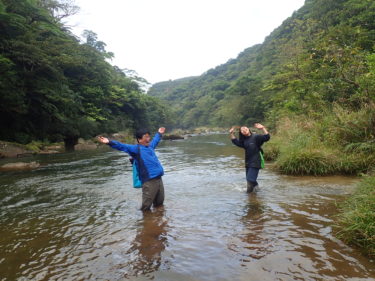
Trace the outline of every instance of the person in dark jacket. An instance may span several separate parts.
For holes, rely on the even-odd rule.
[[[267,130],[263,125],[257,123],[253,126],[262,130],[264,134],[262,135],[256,134],[251,132],[249,128],[245,126],[240,127],[239,138],[238,140],[234,134],[234,128],[232,127],[229,132],[233,144],[237,146],[245,149],[245,164],[246,170],[247,188],[247,192],[249,193],[253,192],[258,185],[257,179],[259,171],[261,168],[261,157],[260,153],[262,144],[270,140],[270,136]]]
[[[163,205],[164,199],[164,188],[162,178],[164,174],[163,168],[154,151],[158,144],[160,142],[165,131],[164,127],[158,129],[158,131],[152,140],[149,131],[143,129],[137,131],[135,135],[138,143],[134,145],[126,144],[113,140],[110,140],[104,137],[99,136],[98,139],[101,143],[107,144],[113,148],[127,153],[135,159],[138,172],[142,186],[142,203],[141,210],[144,211],[149,210],[151,206],[157,207]]]

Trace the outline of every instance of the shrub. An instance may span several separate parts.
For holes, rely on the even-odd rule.
[[[337,237],[345,241],[346,243],[360,247],[370,256],[375,257],[375,176],[368,176],[359,183],[356,192],[340,205],[340,213],[338,216],[338,223],[339,231],[336,233]]]
[[[285,150],[283,153],[276,161],[276,167],[283,173],[291,175],[327,175],[332,174],[336,171],[334,158],[332,155],[325,153],[321,151],[315,150],[303,149],[305,150],[291,150],[287,153]]]

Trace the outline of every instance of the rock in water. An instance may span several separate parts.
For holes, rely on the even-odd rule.
[[[179,140],[184,139],[184,136],[171,134],[172,135],[167,135],[169,134],[163,136],[164,141],[165,140]]]
[[[25,170],[31,170],[40,167],[40,164],[34,161],[35,162],[28,162],[30,163],[22,162],[8,163],[1,166],[0,165],[0,170],[2,171],[6,171]]]

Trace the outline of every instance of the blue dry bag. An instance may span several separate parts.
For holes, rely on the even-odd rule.
[[[140,188],[142,185],[142,183],[139,177],[139,175],[135,159],[134,158],[132,162],[133,170],[133,187],[136,188]],[[138,153],[137,158],[139,161],[140,157],[140,147],[138,144],[137,149],[138,147]],[[140,161],[137,162],[140,163]]]
[[[133,187],[135,188],[139,188],[143,185],[142,184],[140,180],[137,167],[135,161],[133,161]]]

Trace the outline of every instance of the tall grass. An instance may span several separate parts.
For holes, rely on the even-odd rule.
[[[267,160],[276,160],[276,166],[280,172],[293,175],[318,175],[341,174],[359,174],[368,172],[371,167],[375,166],[375,104],[368,104],[356,111],[350,111],[339,106],[334,106],[334,110],[325,112],[318,117],[311,118],[308,116],[294,116],[280,119],[276,127],[276,134],[272,136],[271,141],[264,146],[265,154]]]
[[[360,247],[370,256],[375,257],[375,176],[368,176],[360,182],[355,193],[340,206],[341,211],[338,217],[339,230],[336,234],[337,237],[345,241],[346,243]]]

